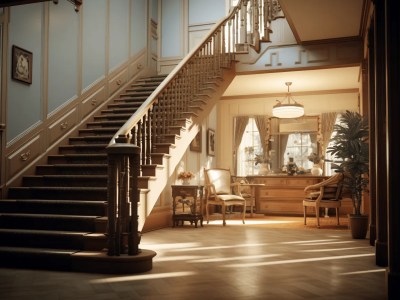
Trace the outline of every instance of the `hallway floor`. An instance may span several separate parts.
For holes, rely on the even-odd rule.
[[[243,226],[239,220],[227,220],[227,226],[223,227],[220,221],[213,221],[203,227],[195,228],[187,223],[182,227],[168,228],[146,233],[142,237],[141,248],[157,251],[152,270],[146,273],[128,276],[11,269],[0,269],[0,299],[8,300],[21,299],[41,300],[88,299],[149,299],[153,300],[174,299],[208,299],[259,299],[286,300],[308,299],[341,300],[369,299],[373,300],[386,299],[385,269],[375,266],[374,248],[370,246],[368,240],[354,240],[347,229],[319,229],[309,226],[305,229],[295,224],[302,224],[302,218],[289,218],[265,217],[263,218],[248,218]],[[296,226],[287,226],[291,222]]]

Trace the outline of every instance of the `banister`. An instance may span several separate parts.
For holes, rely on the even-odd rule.
[[[166,89],[170,83],[190,60],[197,54],[210,39],[220,28],[224,24],[230,20],[233,16],[240,9],[240,5],[242,2],[246,2],[249,0],[241,0],[239,4],[234,8],[226,18],[222,19],[219,23],[215,24],[213,28],[210,33],[204,38],[197,48],[192,49],[187,56],[183,59],[178,64],[164,80],[152,93],[141,106],[126,122],[117,132],[113,137],[110,143],[110,145],[115,143],[115,140],[119,137],[128,137],[133,126],[138,123],[147,111],[152,108],[153,105],[160,93]]]

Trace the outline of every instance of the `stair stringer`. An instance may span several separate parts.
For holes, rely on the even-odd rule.
[[[218,79],[218,86],[214,89],[210,90],[214,92],[207,94],[207,102],[202,107],[202,111],[197,113],[197,117],[192,117],[187,120],[186,130],[181,133],[180,138],[176,140],[175,144],[171,145],[169,155],[163,157],[163,166],[160,168],[156,168],[156,175],[149,180],[147,193],[141,193],[138,208],[139,224],[138,228],[139,232],[143,229],[146,218],[148,217],[168,183],[170,178],[174,173],[175,169],[183,157],[191,143],[199,131],[203,120],[207,117],[235,76],[235,64],[229,69],[225,69],[223,72],[223,76]]]

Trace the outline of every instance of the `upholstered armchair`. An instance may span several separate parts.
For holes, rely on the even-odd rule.
[[[207,223],[209,223],[209,206],[212,205],[221,207],[222,214],[223,220],[223,225],[226,226],[226,211],[227,207],[238,206],[242,206],[242,220],[243,224],[245,223],[246,201],[242,196],[240,190],[240,182],[231,183],[231,174],[229,169],[214,168],[212,169],[204,169],[205,186],[206,202],[206,215]]]
[[[306,194],[306,198],[303,200],[304,220],[304,225],[306,225],[307,211],[307,207],[314,207],[316,216],[317,223],[317,227],[320,228],[319,211],[320,208],[336,208],[337,225],[339,225],[339,209],[341,205],[341,199],[343,183],[343,173],[337,173],[329,178],[317,184],[307,186],[304,190]]]

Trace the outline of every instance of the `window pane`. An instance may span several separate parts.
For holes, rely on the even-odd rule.
[[[259,165],[255,166],[254,161],[255,154],[262,153],[261,147],[260,136],[254,118],[249,118],[249,121],[244,132],[241,143],[238,150],[237,161],[237,175],[239,176],[254,175],[258,173]]]

